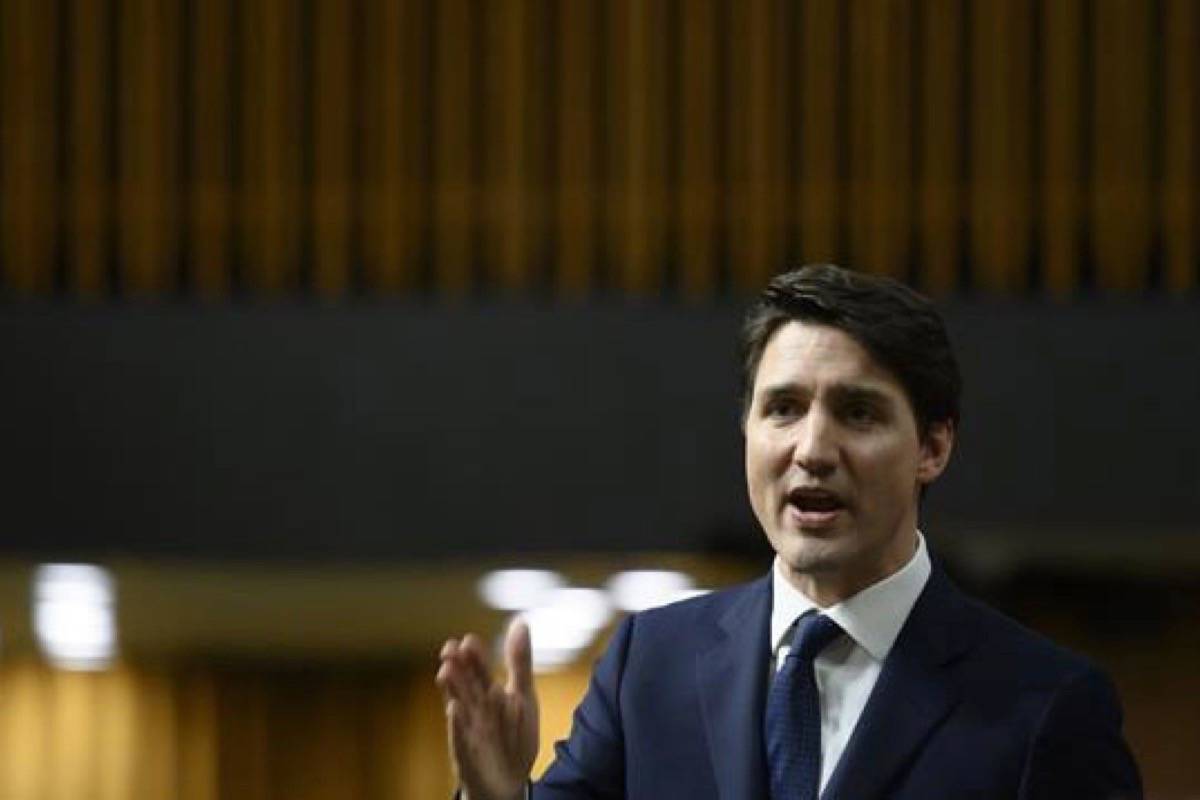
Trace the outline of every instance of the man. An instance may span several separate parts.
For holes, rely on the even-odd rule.
[[[745,328],[745,466],[750,503],[777,555],[770,574],[751,584],[628,617],[619,627],[595,671],[568,740],[557,745],[555,762],[535,786],[526,783],[536,753],[537,709],[531,682],[529,631],[518,623],[506,640],[507,686],[491,680],[483,644],[475,635],[445,643],[437,681],[445,695],[452,756],[466,800],[625,798],[629,800],[799,798],[831,800],[1108,799],[1142,797],[1138,772],[1121,733],[1121,711],[1111,684],[1094,666],[961,594],[932,560],[916,523],[921,495],[947,467],[955,440],[962,380],[942,321],[926,298],[897,283],[818,264],[774,278],[748,316]]]

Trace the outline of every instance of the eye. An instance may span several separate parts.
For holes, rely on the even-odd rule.
[[[796,416],[800,411],[799,403],[793,398],[782,396],[777,396],[768,400],[764,407],[764,415],[771,418],[791,418]]]
[[[850,424],[858,426],[868,426],[878,421],[879,417],[878,411],[872,404],[862,401],[857,401],[849,404],[844,411],[844,417]]]

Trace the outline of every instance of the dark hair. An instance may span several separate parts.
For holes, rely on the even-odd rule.
[[[799,321],[831,326],[850,335],[899,380],[913,408],[920,435],[925,436],[934,422],[949,421],[958,427],[962,378],[943,321],[928,298],[892,279],[858,273],[829,264],[813,264],[783,273],[772,279],[746,316],[743,328],[743,414],[749,413],[757,370],[764,351],[774,332],[787,322]]]

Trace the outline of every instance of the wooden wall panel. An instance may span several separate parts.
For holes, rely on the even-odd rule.
[[[915,109],[919,123],[916,135],[920,146],[918,184],[919,208],[918,263],[925,287],[939,296],[949,293],[956,285],[963,217],[963,181],[961,166],[963,109],[961,104],[963,49],[959,34],[962,23],[961,4],[954,0],[932,0],[925,4],[923,16],[913,22],[920,26],[918,39],[923,45],[921,51],[913,54],[913,69],[920,71],[922,89],[920,107]]]
[[[311,197],[314,245],[313,287],[320,296],[336,297],[346,291],[350,280],[352,217],[352,135],[356,110],[352,101],[356,89],[352,84],[353,17],[357,3],[347,1],[340,3],[316,3],[311,39],[315,48],[312,102],[314,175]]]
[[[34,797],[42,793],[49,758],[48,749],[49,725],[44,725],[46,704],[46,674],[28,663],[13,666],[0,673],[0,797],[23,798]]]
[[[1075,288],[1080,270],[1081,237],[1084,207],[1083,164],[1083,80],[1084,10],[1082,0],[1062,0],[1041,6],[1042,42],[1042,82],[1039,99],[1042,121],[1038,134],[1042,163],[1042,184],[1040,188],[1043,278],[1047,291],[1053,296],[1063,298]]]
[[[180,671],[178,679],[178,752],[179,772],[185,779],[180,781],[176,797],[180,800],[218,800],[220,788],[218,762],[219,753],[217,705],[218,683],[214,675],[204,671],[192,669]]]
[[[1200,222],[1200,206],[1197,189],[1200,173],[1196,142],[1200,132],[1200,85],[1196,77],[1200,67],[1200,16],[1195,3],[1188,0],[1166,0],[1163,25],[1166,35],[1164,51],[1163,150],[1162,228],[1165,241],[1165,269],[1167,286],[1176,293],[1195,288],[1197,280],[1197,226]]]
[[[234,195],[232,191],[231,156],[233,144],[230,137],[232,29],[232,5],[225,2],[197,2],[191,4],[191,17],[187,26],[191,40],[191,149],[191,178],[189,211],[191,280],[197,297],[210,299],[226,296],[230,288],[229,249]]]
[[[1150,16],[1155,6],[1136,0],[1099,0],[1094,5],[1094,48],[1093,95],[1095,99],[1094,119],[1091,128],[1095,158],[1091,195],[1091,227],[1093,234],[1099,287],[1111,291],[1129,291],[1141,286],[1149,267],[1151,235],[1151,154]]]
[[[111,224],[111,180],[107,168],[109,107],[105,97],[113,79],[109,73],[110,47],[108,29],[111,24],[106,0],[74,0],[70,17],[70,46],[73,53],[71,83],[71,126],[67,133],[70,138],[70,190],[71,206],[68,223],[65,227],[71,245],[69,258],[72,268],[69,284],[78,297],[89,300],[99,298],[105,286],[106,234]]]
[[[911,212],[914,190],[911,174],[911,86],[912,58],[910,52],[909,14],[899,3],[861,0],[850,5],[849,47],[852,55],[849,79],[849,161],[847,221],[850,233],[850,261],[870,271],[895,276],[902,275],[911,242]]]
[[[717,112],[717,80],[718,8],[715,0],[694,0],[681,17],[681,43],[675,69],[679,78],[681,135],[676,156],[680,179],[677,193],[680,249],[680,291],[686,298],[697,299],[711,296],[716,288],[716,239],[714,232],[717,221],[718,177],[716,173],[719,116]]]
[[[362,128],[362,185],[364,209],[363,232],[366,282],[372,290],[386,294],[410,288],[416,281],[419,254],[429,222],[428,203],[429,190],[427,138],[425,134],[431,123],[428,112],[430,78],[428,34],[431,10],[427,0],[403,0],[399,2],[368,2],[364,9],[363,47],[357,49],[362,60],[358,70],[364,84],[364,118]]]
[[[802,261],[836,262],[841,256],[839,238],[845,200],[845,189],[839,167],[846,147],[844,121],[840,112],[843,90],[842,67],[846,44],[841,41],[841,14],[846,13],[840,0],[815,0],[800,5],[799,46],[795,52],[800,94],[798,120],[799,154],[799,238]]]
[[[611,0],[607,22],[610,39],[608,87],[609,188],[606,209],[610,242],[610,282],[622,291],[635,296],[649,293],[662,286],[668,211],[667,197],[666,80],[671,65],[667,48],[667,3],[631,0]]]
[[[301,111],[301,22],[288,0],[247,0],[237,5],[240,15],[242,53],[238,57],[244,75],[241,100],[242,137],[240,162],[242,166],[241,241],[242,279],[247,289],[259,294],[270,295],[298,288],[303,209],[301,190],[302,172],[303,122]]]
[[[597,226],[601,184],[597,164],[600,148],[597,133],[601,122],[598,58],[602,42],[597,23],[604,12],[605,0],[579,0],[558,5],[557,90],[557,196],[554,285],[562,296],[578,299],[586,295],[591,285],[600,243],[599,230]]]
[[[135,709],[138,688],[135,674],[131,670],[119,669],[96,676],[94,701],[96,709],[97,730],[104,730],[104,736],[98,738],[97,771],[94,782],[99,800],[130,800],[136,796],[133,791],[137,773],[143,762],[154,758],[154,751],[139,754],[136,749],[137,721]],[[31,664],[24,669],[34,669]]]
[[[378,294],[432,290],[438,295],[541,292],[576,298],[598,291],[700,298],[749,290],[787,263],[842,259],[859,269],[914,277],[931,292],[947,293],[967,284],[984,294],[1043,293],[1065,299],[1094,283],[1104,291],[1191,293],[1197,285],[1196,8],[1183,0],[972,0],[813,0],[801,4],[774,0],[518,0],[497,4],[472,0],[172,2],[165,0],[12,0],[0,6],[0,290],[7,297],[136,298]]]
[[[17,296],[24,297],[51,292],[54,280],[55,204],[56,200],[55,155],[57,133],[55,85],[59,68],[56,46],[57,4],[30,0],[13,0],[0,4],[0,69],[3,78],[0,105],[0,218],[0,279]]]
[[[133,297],[158,297],[177,288],[178,240],[177,147],[179,143],[178,62],[178,4],[169,0],[118,0],[119,79],[117,83],[119,154],[119,207],[120,229],[118,259],[123,290]]]
[[[93,682],[87,679],[92,676],[80,676],[64,672],[53,672],[46,675],[45,696],[46,709],[45,720],[51,733],[47,743],[47,762],[55,766],[47,772],[45,797],[49,800],[76,800],[89,794],[98,763],[97,743],[94,734],[96,723],[95,707],[91,700]]]
[[[971,253],[976,284],[989,293],[1010,294],[1024,288],[1031,251],[1032,197],[1032,135],[1031,61],[1032,3],[1007,0],[983,0],[970,6],[973,19],[970,42],[972,85],[970,161],[972,189],[970,196]]]
[[[481,127],[484,133],[485,186],[484,221],[484,253],[481,260],[489,269],[487,283],[509,291],[526,289],[529,283],[530,255],[529,196],[536,187],[532,185],[527,143],[530,130],[542,124],[532,92],[530,53],[534,44],[530,31],[534,29],[531,4],[526,0],[513,0],[507,3],[484,3],[485,115]]]
[[[730,237],[730,250],[735,286],[747,292],[759,287],[782,266],[783,184],[788,171],[783,154],[787,127],[782,122],[787,119],[780,66],[782,54],[776,35],[781,29],[778,6],[771,0],[751,0],[731,5],[730,33],[729,146],[730,177],[728,218]]]
[[[465,0],[444,0],[433,5],[432,10],[436,17],[435,58],[433,88],[436,104],[434,126],[434,190],[436,284],[440,290],[452,296],[463,296],[472,285],[471,268],[477,224],[477,198],[474,154],[472,150],[472,130],[478,123],[474,87],[476,76],[472,70],[471,59],[475,56],[472,27],[481,21],[471,19],[470,7]]]

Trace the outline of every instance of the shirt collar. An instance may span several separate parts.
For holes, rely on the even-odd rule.
[[[781,572],[778,556],[772,571],[773,593],[771,623],[771,652],[776,654],[796,619],[810,610],[820,610],[832,619],[860,646],[878,661],[883,661],[894,644],[905,621],[931,574],[931,563],[923,535],[917,531],[917,550],[904,567],[834,606],[822,609],[788,582]]]

